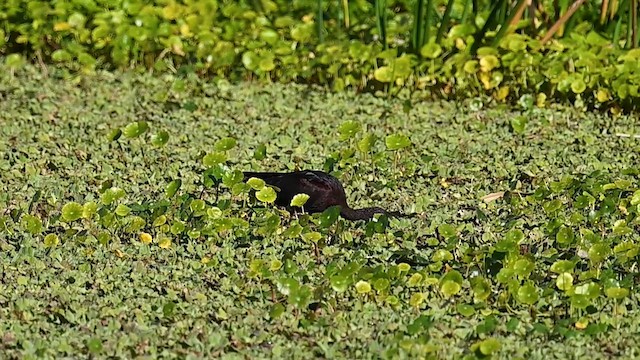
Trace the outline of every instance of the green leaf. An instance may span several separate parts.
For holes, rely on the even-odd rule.
[[[412,144],[408,137],[404,135],[400,134],[393,134],[386,137],[385,142],[387,149],[393,151],[401,149],[409,146],[412,145]]]
[[[408,279],[407,284],[410,287],[416,287],[421,285],[423,280],[423,275],[419,273],[415,273]]]
[[[575,262],[568,260],[556,260],[558,261],[554,262],[550,268],[550,271],[558,274],[566,272],[572,272],[576,264]]]
[[[501,344],[498,339],[493,338],[489,338],[484,340],[479,343],[479,348],[480,352],[484,355],[490,355],[496,352],[498,352],[501,348]]]
[[[255,190],[259,190],[263,189],[266,185],[265,181],[264,180],[259,178],[251,177],[246,182],[249,186]]]
[[[341,275],[333,275],[335,276],[331,276],[330,281],[331,286],[333,290],[339,293],[346,291],[349,288],[350,280],[347,276]]]
[[[160,215],[153,221],[152,225],[155,227],[161,226],[165,224],[166,224],[167,218],[165,215]]]
[[[556,240],[559,244],[566,245],[571,244],[574,240],[575,236],[572,228],[564,226],[562,226],[558,231],[556,235]]]
[[[456,311],[457,309],[458,313],[466,317],[469,317],[475,314],[475,309],[472,305],[464,304],[458,304],[456,307]]]
[[[575,294],[571,296],[571,307],[578,309],[584,309],[588,307],[591,303],[588,298],[585,295]]]
[[[411,268],[412,267],[408,264],[403,262],[397,265],[397,269],[401,272],[408,272]]]
[[[421,292],[419,293],[415,293],[410,297],[409,302],[410,306],[418,308],[426,299],[426,296],[422,293]]]
[[[123,189],[116,187],[110,187],[103,192],[101,196],[101,202],[105,205],[109,205],[117,201],[123,197],[125,196],[125,192]]]
[[[168,143],[169,139],[169,133],[166,131],[160,131],[155,134],[151,136],[151,142],[154,146],[158,147],[162,147],[164,146]]]
[[[342,123],[339,128],[340,138],[341,141],[344,141],[355,137],[355,136],[362,128],[361,124],[358,122],[350,120]]]
[[[612,298],[617,300],[621,300],[629,296],[629,290],[625,288],[619,287],[609,287],[611,288],[607,288],[605,292],[607,297]]]
[[[90,353],[94,354],[94,355],[99,353],[102,352],[103,348],[102,342],[100,339],[96,338],[92,338],[87,341],[86,345]]]
[[[518,244],[514,241],[507,238],[500,240],[495,244],[495,250],[499,252],[514,252],[518,250]]]
[[[285,306],[280,303],[275,303],[271,308],[269,315],[271,319],[275,319],[279,318],[283,315],[285,311]]]
[[[110,141],[114,141],[118,140],[121,136],[122,134],[122,130],[118,128],[113,130],[107,135],[107,139]]]
[[[208,208],[206,212],[208,217],[212,219],[217,219],[221,217],[223,213],[221,209],[215,206],[213,207]]]
[[[254,159],[259,160],[263,160],[266,156],[266,145],[263,144],[259,144],[254,151],[254,156],[253,154]]]
[[[234,171],[228,171],[222,174],[222,181],[224,185],[232,189],[234,185],[239,183],[243,181],[244,177],[243,173],[241,171],[237,170],[232,170]]]
[[[310,232],[302,234],[302,238],[307,242],[318,242],[322,237],[322,236],[319,232],[315,231],[311,232]]]
[[[461,289],[461,285],[455,281],[447,280],[442,283],[442,284],[440,288],[441,292],[446,296],[444,297],[449,297],[454,295],[458,293]]]
[[[384,83],[389,83],[393,81],[393,70],[391,67],[387,66],[382,66],[374,71],[374,78],[378,81]]]
[[[123,204],[119,204],[116,208],[115,211],[116,215],[123,217],[128,215],[131,211],[131,208],[128,206]]]
[[[291,201],[290,204],[292,207],[303,207],[308,200],[309,199],[309,195],[305,194],[298,194],[294,196]]]
[[[485,72],[489,72],[495,68],[499,67],[500,66],[500,62],[498,58],[494,55],[485,55],[480,58],[479,63],[482,71]]]
[[[566,272],[562,273],[557,277],[556,282],[556,286],[561,290],[566,291],[570,290],[573,286],[573,277],[570,273]]]
[[[37,217],[27,214],[26,214],[22,216],[21,221],[24,227],[30,234],[35,235],[41,232],[43,229],[42,221]]]
[[[253,51],[248,51],[242,54],[242,62],[245,67],[249,70],[257,70],[260,59]]]
[[[557,211],[562,207],[562,203],[559,200],[555,199],[557,200],[552,200],[547,202],[543,204],[543,208],[546,213],[549,214],[553,213]]]
[[[438,57],[442,54],[442,48],[437,44],[433,42],[429,42],[422,47],[420,51],[421,55],[426,58],[433,59],[437,58]]]
[[[442,224],[438,226],[438,233],[446,239],[450,239],[456,237],[457,235],[457,231],[455,227],[453,225],[449,224]]]
[[[312,298],[311,287],[303,285],[296,288],[292,289],[288,299],[290,303],[291,303],[295,306],[300,309],[306,309]]]
[[[361,280],[355,284],[355,285],[357,293],[362,294],[366,294],[371,292],[372,288],[369,282]]]
[[[72,222],[81,218],[83,213],[83,206],[76,202],[69,202],[63,206],[62,211],[62,218],[67,222]]]
[[[229,137],[218,140],[214,146],[215,151],[227,151],[231,149],[236,146],[237,142],[234,138]]]
[[[225,152],[217,151],[216,152],[210,153],[209,153],[204,156],[202,161],[204,166],[208,167],[212,167],[219,164],[225,163],[227,160],[227,155]]]
[[[280,38],[279,34],[275,31],[271,29],[264,29],[264,30],[260,32],[260,38],[267,43],[271,45],[275,44],[279,39]]]
[[[377,140],[377,136],[371,133],[367,133],[358,143],[357,147],[360,152],[367,153],[371,151]]]
[[[272,187],[266,186],[260,190],[256,192],[256,198],[260,201],[264,203],[272,203],[276,201],[277,196],[276,192]]]
[[[67,62],[72,60],[73,56],[67,51],[62,49],[59,49],[54,51],[51,55],[52,60],[56,62]],[[1,39],[0,42],[2,41]]]
[[[509,241],[517,244],[518,243],[524,239],[524,234],[522,230],[518,229],[511,229],[507,233],[506,232],[505,239]]]
[[[535,264],[531,261],[527,259],[523,258],[516,261],[513,265],[513,269],[516,274],[517,275],[523,278],[528,278],[531,273],[534,269],[535,268]]]
[[[25,59],[20,54],[15,53],[11,54],[10,54],[5,57],[5,66],[6,66],[12,69],[17,69],[23,67],[26,63]]]
[[[451,261],[454,259],[453,254],[449,251],[445,249],[439,249],[433,252],[432,259],[434,262]],[[455,235],[455,231],[454,231],[453,235],[454,237]],[[447,231],[449,230],[444,230]]]
[[[258,68],[262,71],[265,72],[269,72],[275,69],[276,66],[273,55],[267,56],[265,54],[265,57],[261,58],[258,64]]]
[[[58,235],[54,234],[47,234],[44,239],[44,246],[48,248],[50,248],[54,247],[58,245],[60,241]]]
[[[320,226],[324,228],[328,228],[336,222],[340,214],[340,207],[338,206],[331,206],[323,211],[320,215],[319,219],[320,221]]]
[[[382,292],[390,288],[390,281],[387,279],[383,278],[379,278],[373,282],[373,286],[378,292]]]
[[[602,262],[610,255],[611,249],[608,244],[602,243],[599,243],[592,245],[588,251],[588,256],[590,260],[594,263],[598,263]]]
[[[491,287],[488,281],[481,277],[471,278],[470,284],[471,282],[471,287],[474,293],[474,296],[479,300],[483,301],[487,299],[491,293]]]
[[[528,120],[526,116],[519,115],[511,119],[510,124],[513,130],[516,134],[522,134],[525,132],[527,123],[528,123]]]
[[[463,69],[466,73],[470,74],[474,74],[477,72],[479,64],[477,60],[468,60],[469,61],[466,61],[464,67],[463,65]]]
[[[204,200],[200,199],[196,199],[192,201],[190,205],[190,209],[194,212],[201,212],[205,210],[206,206],[206,204]]]
[[[128,138],[134,138],[138,137],[146,132],[149,128],[147,122],[143,121],[139,121],[128,124],[122,131],[123,135]]]
[[[168,198],[172,198],[177,192],[180,188],[182,184],[182,183],[181,179],[175,179],[168,184],[165,190],[165,196]]]
[[[631,234],[633,231],[631,228],[626,225],[626,221],[624,220],[618,220],[614,222],[613,231],[613,235],[616,236],[622,236]]]
[[[517,292],[517,300],[525,304],[532,305],[537,301],[539,297],[537,289],[533,284],[527,283],[519,288]]]
[[[97,213],[98,209],[98,204],[92,201],[88,201],[90,202],[86,202],[83,206],[83,213],[82,217],[88,219],[90,219]]]
[[[574,93],[579,94],[585,91],[586,89],[586,84],[582,78],[583,77],[578,77],[578,78],[574,80],[571,84],[571,89]]]
[[[173,235],[177,235],[182,233],[184,232],[186,228],[185,224],[181,221],[179,220],[175,220],[171,226],[170,230]]]

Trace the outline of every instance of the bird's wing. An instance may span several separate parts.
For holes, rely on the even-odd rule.
[[[328,191],[334,188],[335,186],[333,178],[321,173],[321,174],[311,171],[304,171],[300,173],[299,181],[301,188],[306,189],[310,191]]]

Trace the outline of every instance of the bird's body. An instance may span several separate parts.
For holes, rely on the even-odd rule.
[[[268,172],[244,172],[244,182],[252,177],[259,178],[265,181],[265,183],[277,188],[277,194],[276,205],[284,207],[290,207],[291,201],[295,195],[303,193],[310,196],[304,206],[305,211],[312,213],[316,213],[321,212],[332,206],[339,206],[341,211],[341,216],[349,220],[364,220],[372,218],[374,214],[378,213],[397,216],[402,214],[388,212],[382,208],[374,207],[359,209],[351,209],[347,203],[345,191],[342,185],[338,179],[331,175],[321,171],[307,170],[286,173]]]

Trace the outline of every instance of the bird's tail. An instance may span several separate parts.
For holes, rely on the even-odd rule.
[[[396,211],[388,211],[387,210],[386,215],[390,217],[405,218],[417,217],[420,215],[417,213],[403,213]]]

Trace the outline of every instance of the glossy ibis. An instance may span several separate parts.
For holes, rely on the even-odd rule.
[[[295,195],[302,193],[307,194],[309,198],[303,208],[309,213],[316,213],[321,212],[330,207],[336,205],[340,207],[340,215],[348,220],[367,220],[372,218],[377,213],[389,216],[412,216],[389,211],[379,207],[372,207],[357,209],[352,209],[347,203],[344,187],[338,179],[331,175],[321,171],[309,170],[298,171],[285,173],[271,172],[244,172],[244,182],[252,177],[259,178],[265,181],[266,184],[276,187],[277,197],[275,203],[279,206],[290,208],[291,201]]]

